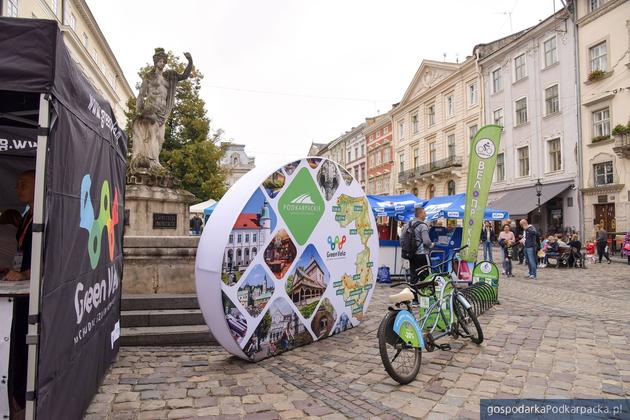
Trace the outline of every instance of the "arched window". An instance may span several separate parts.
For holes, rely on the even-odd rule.
[[[434,184],[430,184],[427,188],[427,191],[426,198],[429,199],[433,198],[435,195],[435,188]]]
[[[450,195],[454,195],[455,193],[455,184],[454,180],[450,180],[447,184],[447,194]]]
[[[258,248],[254,247],[252,249],[252,260],[257,254],[257,249]]]

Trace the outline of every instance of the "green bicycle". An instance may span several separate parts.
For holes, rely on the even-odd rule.
[[[450,344],[437,344],[436,341],[446,336],[468,338],[477,345],[483,342],[483,332],[470,303],[455,286],[450,272],[434,272],[426,279],[416,284],[405,282],[398,283],[409,286],[402,291],[389,297],[391,305],[380,324],[378,331],[379,351],[385,369],[392,379],[401,384],[407,384],[414,380],[420,370],[422,349],[430,352],[436,349],[450,350]],[[452,262],[454,257],[433,268],[438,268]],[[418,306],[418,320],[413,314],[413,309]],[[458,252],[467,246],[465,246],[454,251]]]

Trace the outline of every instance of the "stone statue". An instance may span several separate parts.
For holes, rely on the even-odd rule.
[[[165,130],[165,123],[174,106],[176,87],[178,82],[186,79],[190,76],[193,66],[191,54],[187,52],[183,54],[189,62],[182,75],[173,70],[163,70],[167,62],[167,55],[163,48],[156,48],[153,57],[154,66],[143,78],[140,90],[137,99],[136,109],[138,115],[132,125],[133,141],[131,167],[132,172],[142,169],[146,169],[152,172],[163,172],[164,170],[159,161],[159,157],[164,140]]]

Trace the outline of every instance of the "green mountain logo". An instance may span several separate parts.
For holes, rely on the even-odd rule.
[[[302,245],[307,241],[324,213],[324,202],[310,173],[306,168],[302,168],[297,174],[280,199],[278,206],[279,212],[291,233],[298,243]]]

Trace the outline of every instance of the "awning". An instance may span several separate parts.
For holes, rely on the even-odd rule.
[[[398,220],[407,222],[414,217],[415,207],[422,207],[425,201],[420,199],[413,194],[402,194],[404,195],[386,196],[367,195],[368,200],[373,212],[376,217],[385,216],[395,218]]]
[[[461,193],[460,194],[445,196],[437,196],[426,202],[423,206],[425,209],[427,216],[426,220],[431,221],[441,218],[454,219],[463,219],[465,214],[466,193]],[[492,220],[499,221],[509,219],[509,212],[486,207],[484,211],[484,220]]]
[[[534,185],[509,191],[491,203],[493,207],[506,210],[512,217],[517,218],[517,216],[525,216],[538,207],[537,200],[536,189]],[[540,200],[541,206],[567,189],[575,183],[569,181],[552,184],[543,185]]]

